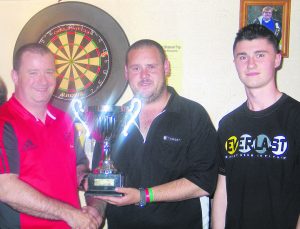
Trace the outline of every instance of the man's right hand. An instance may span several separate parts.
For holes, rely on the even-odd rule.
[[[73,209],[68,215],[67,213],[66,221],[71,228],[76,229],[98,229],[100,226],[102,222],[102,217],[97,218],[97,217],[89,211],[76,209]]]

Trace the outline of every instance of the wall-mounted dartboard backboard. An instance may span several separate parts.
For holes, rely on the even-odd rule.
[[[18,37],[15,45],[14,52],[21,46],[28,43],[37,42],[47,46],[53,53],[55,57],[57,84],[51,103],[60,108],[67,110],[73,98],[80,99],[87,106],[92,106],[104,104],[114,104],[121,96],[126,88],[127,83],[124,77],[124,69],[125,55],[129,45],[126,35],[121,27],[115,19],[106,12],[99,8],[89,4],[78,2],[65,2],[55,4],[45,8],[36,14],[25,24]]]

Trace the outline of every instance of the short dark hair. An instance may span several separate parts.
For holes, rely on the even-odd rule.
[[[130,46],[126,53],[126,66],[128,63],[128,55],[131,50],[137,49],[145,47],[154,47],[159,51],[161,58],[161,59],[163,63],[166,59],[166,55],[164,50],[162,46],[157,42],[153,40],[149,39],[142,39],[138,41],[137,41]]]
[[[20,47],[15,53],[13,59],[13,69],[17,71],[20,69],[22,55],[26,52],[37,53],[42,55],[47,54],[52,54],[52,52],[45,46],[41,44],[37,43],[29,43]]]
[[[273,45],[275,51],[278,53],[280,52],[279,46],[279,42],[273,32],[264,26],[260,24],[250,24],[240,29],[236,35],[233,46],[233,51],[235,50],[237,43],[244,40],[248,40],[250,41],[256,39],[262,38],[268,40],[269,43]]]

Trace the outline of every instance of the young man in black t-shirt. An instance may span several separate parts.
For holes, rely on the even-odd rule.
[[[277,89],[275,76],[277,68],[281,65],[281,55],[278,47],[278,43],[273,33],[261,25],[254,24],[246,26],[237,33],[233,47],[234,61],[240,80],[244,85],[247,97],[247,101],[226,116],[220,121],[218,130],[220,151],[219,176],[213,203],[213,228],[248,229],[294,229],[300,227],[299,213],[300,205],[300,103]]]

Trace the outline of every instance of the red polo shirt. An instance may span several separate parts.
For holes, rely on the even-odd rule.
[[[80,156],[76,155],[74,136],[74,126],[69,115],[49,105],[45,123],[41,122],[25,109],[14,96],[0,108],[0,173],[14,173],[19,175],[19,179],[27,183],[45,195],[67,203],[77,208],[81,207],[80,206],[77,189],[76,166],[83,157],[82,153]],[[65,222],[46,220],[21,213],[0,202],[0,228],[57,228],[61,229],[70,227]]]

